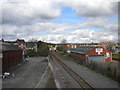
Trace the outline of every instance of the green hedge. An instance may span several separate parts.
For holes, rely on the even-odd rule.
[[[113,58],[119,58],[120,60],[120,55],[112,55]]]
[[[33,50],[28,50],[27,53],[28,56],[32,57],[37,56],[37,52]]]

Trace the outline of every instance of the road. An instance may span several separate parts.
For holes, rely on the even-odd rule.
[[[43,78],[43,76],[44,73],[48,65],[48,63],[46,57],[33,57],[35,58],[30,58],[29,61],[20,66],[15,69],[10,71],[11,74],[14,73],[15,77],[14,77],[11,75],[6,78],[4,78],[2,84],[3,84],[3,88],[34,88],[36,87],[37,89],[37,85],[38,85],[40,89],[40,85],[37,84],[41,82],[39,81],[43,81],[40,79]],[[47,78],[44,80],[47,80],[48,76],[45,76],[44,78]],[[49,71],[50,73],[50,70],[46,70]],[[48,75],[51,73],[47,74]],[[43,79],[44,82],[45,84],[45,82]]]

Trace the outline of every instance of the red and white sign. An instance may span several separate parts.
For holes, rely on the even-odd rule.
[[[101,48],[96,48],[96,51],[99,55],[102,51],[103,53],[103,49]]]

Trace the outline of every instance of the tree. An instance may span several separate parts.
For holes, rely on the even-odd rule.
[[[65,49],[67,41],[68,40],[65,39],[61,40],[61,47],[64,52],[65,50]]]
[[[49,48],[47,44],[48,43],[46,43],[39,41],[37,45],[38,47],[38,55],[43,56],[47,56],[49,53]]]
[[[62,39],[61,42],[61,44],[66,44],[67,42],[67,40],[66,39]]]
[[[57,46],[57,50],[60,51],[64,50],[63,49],[62,46]]]
[[[116,48],[116,45],[113,43],[109,43],[107,46],[107,50],[111,51],[112,53],[115,52]]]

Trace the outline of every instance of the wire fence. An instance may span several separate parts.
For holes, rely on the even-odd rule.
[[[82,64],[87,67],[93,70],[94,71],[95,71],[102,74],[106,77],[110,78],[120,83],[120,70],[119,65],[120,67],[119,62],[113,62],[109,63],[97,62],[93,61],[95,62],[91,61],[91,62],[87,64],[83,63]]]

